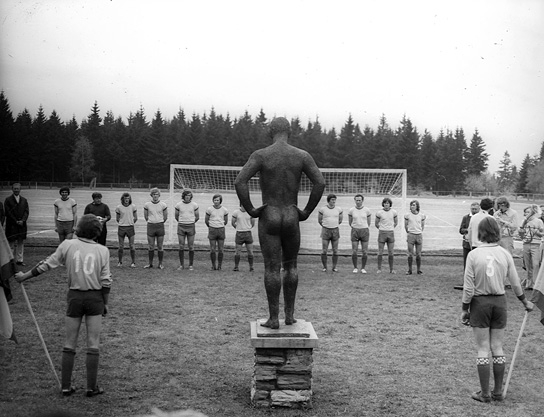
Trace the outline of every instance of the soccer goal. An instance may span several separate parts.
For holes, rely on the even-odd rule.
[[[321,170],[326,182],[326,186],[321,205],[326,204],[326,194],[333,193],[337,195],[337,203],[344,211],[344,221],[341,226],[341,237],[340,247],[346,249],[351,247],[347,212],[354,205],[353,196],[359,193],[365,196],[364,205],[370,208],[373,214],[381,208],[381,200],[388,195],[393,201],[393,208],[398,212],[399,226],[399,237],[404,236],[404,224],[403,217],[406,210],[407,176],[407,169],[360,169],[322,168]],[[223,194],[223,205],[232,213],[240,205],[233,186],[241,167],[170,164],[170,206],[172,210],[169,227],[169,241],[176,241],[176,223],[173,217],[173,207],[181,200],[181,192],[189,188],[193,193],[195,202],[199,205],[200,220],[197,224],[196,244],[208,245],[207,231],[204,221],[205,211],[212,203],[212,196],[217,193]],[[310,218],[301,224],[301,248],[313,251],[321,248],[320,228],[317,222],[317,208]],[[250,193],[255,206],[261,205],[259,177],[257,173],[249,182]],[[304,173],[301,179],[299,204],[302,208],[306,203],[311,190],[311,183]],[[227,246],[234,241],[234,230],[229,222],[227,226]]]

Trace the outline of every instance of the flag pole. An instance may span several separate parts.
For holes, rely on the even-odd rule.
[[[513,369],[516,357],[518,352],[521,339],[523,335],[524,329],[527,321],[528,315],[528,311],[526,311],[525,314],[521,327],[519,335],[516,343],[514,352],[508,372],[508,374],[505,386],[503,392],[503,398],[506,398],[506,396],[511,376],[512,376]]]
[[[34,314],[28,297],[23,283],[21,283],[21,288],[29,310],[33,320],[36,326],[38,334],[40,339],[47,358],[57,381],[60,390],[62,388],[61,383],[55,369],[54,365],[50,356],[44,340],[42,335],[37,321]]]

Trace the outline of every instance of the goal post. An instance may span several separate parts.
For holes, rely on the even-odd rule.
[[[365,206],[370,207],[373,215],[381,206],[382,199],[387,196],[393,199],[393,207],[398,213],[398,228],[397,237],[405,237],[403,216],[406,211],[407,185],[407,169],[362,169],[340,168],[320,168],[326,182],[323,199],[329,192],[338,195],[337,203],[344,211],[344,221],[341,227],[349,229],[347,215],[348,209],[354,205],[353,198],[355,194],[363,194],[365,198]],[[214,193],[223,193],[224,201],[223,205],[228,208],[230,215],[237,208],[239,203],[235,191],[234,182],[242,167],[199,165],[171,164],[169,185],[171,214],[169,224],[169,242],[176,240],[176,222],[174,216],[174,207],[181,199],[181,192],[189,188],[193,193],[195,202],[199,205],[200,220],[197,224],[197,237],[195,241],[198,245],[207,245],[208,243],[204,222],[205,210],[212,205],[211,199]],[[301,223],[301,249],[320,249],[321,243],[319,236],[320,230],[319,226],[310,221],[318,211],[316,210],[306,222]],[[299,191],[300,198],[299,205],[304,206],[313,185],[303,173]],[[249,182],[249,189],[256,207],[259,203],[261,193],[258,172]],[[233,235],[229,242],[229,233],[227,233],[227,246],[234,241],[234,232],[229,222],[226,231]],[[349,236],[342,232],[344,246],[351,247]],[[204,229],[204,234],[198,231]]]

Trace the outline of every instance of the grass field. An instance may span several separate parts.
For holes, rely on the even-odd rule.
[[[480,198],[469,199],[462,197],[457,198],[449,197],[437,198],[433,196],[416,197],[420,201],[421,209],[427,216],[424,234],[424,251],[428,253],[461,253],[461,237],[458,231],[462,217],[470,211],[470,204]],[[54,214],[53,203],[59,196],[57,189],[23,189],[22,193],[29,201],[31,213],[28,224],[30,241],[57,243],[57,236],[54,230],[53,218]],[[311,253],[318,253],[321,248],[320,227],[317,221],[317,210],[315,210],[307,221],[301,223],[301,246]],[[195,192],[194,201],[199,204],[201,220],[196,224],[196,246],[203,248],[208,248],[207,231],[204,221],[205,209],[212,205],[212,193],[203,193]],[[339,247],[342,252],[347,253],[351,251],[350,232],[347,215],[348,210],[354,205],[353,196],[338,195],[337,205],[344,209],[344,221],[340,227],[341,237]],[[143,216],[143,204],[150,199],[148,191],[130,191],[138,210],[139,220],[136,224],[136,241],[140,244],[146,244],[146,226]],[[372,211],[372,220],[369,247],[370,251],[377,251],[377,230],[374,225],[375,214],[381,207],[381,197],[366,197],[364,204]],[[402,215],[409,207],[401,207],[401,199],[393,199],[393,208],[399,211],[399,225],[396,230],[396,251],[402,251],[407,249]],[[91,195],[94,190],[84,189],[73,189],[70,196],[78,202],[78,216],[83,214],[85,206],[92,201]],[[99,190],[103,195],[103,202],[107,204],[112,212],[119,203],[121,195],[126,190],[105,189]],[[229,210],[230,214],[237,208],[239,203],[235,193],[225,193],[223,205]],[[174,205],[181,200],[180,194],[176,194],[172,202],[168,193],[165,189],[161,197],[169,206],[169,219],[174,219]],[[108,241],[112,246],[117,244],[117,227],[114,219],[108,223]],[[225,244],[230,248],[234,247],[234,238],[235,232],[231,225],[229,215],[229,224],[226,228],[227,236]],[[166,226],[172,233],[166,240],[168,246],[177,246],[177,238],[172,222]],[[511,206],[517,211],[521,221],[522,210],[530,203],[526,201],[512,201]],[[10,190],[4,189],[0,191],[0,197],[2,201],[10,194]],[[301,196],[299,200],[300,208],[306,204],[308,196]],[[262,203],[258,194],[253,201],[256,206]],[[326,196],[323,196],[318,208],[326,204]],[[516,242],[517,253],[521,253],[521,244]],[[254,236],[257,236],[258,224],[257,220]],[[413,199],[409,197],[406,204]]]
[[[259,410],[250,406],[250,387],[253,365],[253,351],[250,345],[249,322],[267,316],[262,259],[256,257],[256,271],[250,274],[244,259],[239,273],[231,272],[232,260],[227,260],[223,271],[209,271],[207,253],[199,251],[196,258],[196,271],[177,272],[171,264],[163,271],[112,267],[114,283],[102,336],[99,381],[107,393],[91,399],[85,398],[84,331],[80,337],[73,378],[78,390],[71,398],[61,398],[18,283],[12,284],[14,298],[10,307],[19,344],[0,338],[0,416],[11,417],[42,416],[47,410],[65,410],[73,416],[131,416],[149,414],[153,406],[168,411],[191,408],[210,416],[426,416],[460,416],[533,417],[542,415],[544,407],[544,328],[538,321],[538,312],[530,314],[506,400],[502,403],[481,404],[470,399],[470,393],[478,388],[474,343],[471,331],[458,322],[461,294],[452,287],[462,281],[462,259],[457,257],[423,257],[423,276],[376,274],[353,274],[349,256],[340,257],[339,274],[322,273],[318,256],[304,255],[299,258],[300,279],[295,316],[312,322],[319,338],[319,347],[314,350],[313,410]],[[63,318],[65,306],[66,271],[59,268],[24,284],[58,373],[64,335]],[[509,366],[524,313],[522,306],[512,292],[508,292],[509,323],[506,331],[505,350]],[[26,249],[26,264],[32,265],[47,255],[52,249],[32,246]],[[147,253],[141,249],[138,253],[139,264],[143,264]],[[113,265],[116,253],[111,250]]]

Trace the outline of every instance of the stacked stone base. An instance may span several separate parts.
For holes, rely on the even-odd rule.
[[[255,407],[275,407],[312,408],[312,377],[313,349],[260,348],[256,348],[254,369],[251,393],[251,400]]]
[[[299,320],[294,325],[282,326],[278,329],[271,329],[260,326],[261,320],[251,323],[251,345],[255,348],[254,355],[254,369],[251,387],[251,402],[256,407],[267,407],[312,408],[312,385],[313,349],[317,347],[317,337],[311,323]]]

